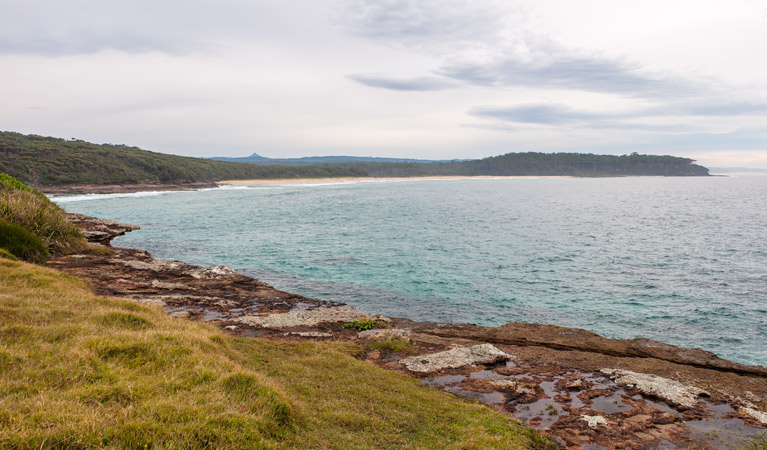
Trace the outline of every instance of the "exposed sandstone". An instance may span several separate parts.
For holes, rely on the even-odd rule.
[[[260,326],[266,328],[282,328],[300,326],[310,326],[325,322],[350,322],[363,317],[371,317],[356,308],[346,305],[340,306],[334,306],[320,307],[309,310],[299,310],[282,313],[259,316],[249,315],[235,319],[236,321],[252,325]],[[382,317],[374,317],[377,319],[386,319]]]
[[[662,399],[673,405],[680,406],[688,408],[694,406],[699,396],[703,395],[710,396],[710,394],[704,390],[693,386],[684,385],[676,381],[655,375],[649,374],[638,373],[626,370],[610,369],[603,369],[601,372],[611,377],[617,384],[631,386],[636,388],[645,394],[657,397]]]
[[[71,214],[67,214],[67,219],[82,230],[87,240],[94,243],[105,245],[109,245],[114,238],[120,236],[124,235],[128,232],[140,229],[139,226],[121,223],[116,221],[91,217],[78,214]]]
[[[745,365],[723,359],[710,352],[698,349],[682,348],[649,339],[609,339],[585,330],[566,328],[559,326],[511,322],[499,327],[486,327],[470,324],[426,323],[418,325],[415,331],[447,338],[464,338],[496,344],[519,346],[536,346],[568,351],[572,350],[597,353],[609,356],[651,358],[686,365],[735,373],[767,376],[767,367]]]
[[[457,368],[482,364],[491,364],[508,360],[514,358],[491,344],[481,344],[470,347],[466,347],[454,348],[446,351],[435,353],[405,358],[400,361],[409,371],[426,373],[453,368]]]
[[[371,339],[390,338],[394,337],[398,338],[409,339],[410,337],[410,330],[393,328],[391,329],[375,329],[365,330],[358,333],[357,336],[360,339]]]
[[[588,426],[592,428],[596,427],[600,425],[607,425],[607,421],[604,416],[596,415],[593,416],[589,415],[581,415],[581,419],[587,422]]]

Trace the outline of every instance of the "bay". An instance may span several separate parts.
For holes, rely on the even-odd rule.
[[[644,337],[686,347],[701,348],[738,362],[766,365],[767,357],[767,176],[731,176],[690,178],[522,178],[390,181],[232,187],[199,191],[58,197],[54,199],[69,211],[141,225],[142,229],[115,240],[117,246],[145,248],[159,258],[179,259],[201,265],[225,264],[290,292],[323,299],[341,301],[370,312],[414,319],[498,325],[511,321],[546,323],[587,329],[611,338]]]

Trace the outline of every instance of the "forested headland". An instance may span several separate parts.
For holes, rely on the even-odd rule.
[[[513,153],[476,160],[424,163],[390,162],[349,162],[333,164],[268,165],[228,162],[158,153],[124,145],[96,144],[74,139],[70,140],[9,132],[0,132],[0,171],[37,187],[77,184],[129,184],[142,183],[175,184],[241,179],[266,179],[356,177],[477,176],[570,176],[589,177],[612,176],[707,176],[708,169],[694,163],[692,159],[679,157],[631,154],[622,156],[579,153]]]

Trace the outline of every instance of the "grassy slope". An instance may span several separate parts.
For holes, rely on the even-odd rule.
[[[481,405],[468,403],[421,384],[401,374],[383,370],[352,357],[354,347],[330,343],[280,343],[252,338],[232,338],[209,325],[168,318],[160,308],[141,306],[126,300],[94,297],[84,281],[38,266],[0,257],[0,394],[0,448],[184,448],[297,448],[340,449],[431,448],[436,449],[513,448],[548,448],[539,436]]]
[[[210,160],[157,153],[137,148],[111,144],[97,145],[78,140],[69,140],[8,132],[0,132],[0,170],[26,183],[38,186],[59,185],[77,183],[135,183],[139,182],[172,183],[201,182],[235,179],[360,176],[366,174],[357,168],[337,166],[263,166]]]

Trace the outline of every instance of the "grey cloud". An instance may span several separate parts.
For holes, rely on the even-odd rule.
[[[279,3],[243,2],[232,0],[213,2],[202,0],[168,0],[160,2],[148,0],[75,0],[63,2],[58,0],[26,0],[22,2],[0,0],[0,53],[54,56],[95,53],[106,49],[131,53],[158,52],[173,54],[211,51],[219,47],[219,42],[230,40],[237,42],[276,32],[289,33],[281,19],[289,14],[287,10],[293,5]]]
[[[562,55],[542,56],[540,61],[522,61],[518,58],[511,56],[499,61],[482,64],[459,62],[443,66],[436,72],[441,75],[477,85],[494,86],[511,86],[542,87],[572,89],[636,96],[645,96],[650,97],[672,95],[677,96],[692,92],[692,86],[670,78],[652,77],[640,74],[638,69],[622,62],[598,57],[571,57]]]
[[[351,80],[364,85],[371,87],[400,91],[435,91],[448,89],[454,87],[454,84],[440,78],[432,77],[397,78],[384,75],[364,74],[354,74],[346,76]]]
[[[492,8],[478,7],[476,3],[468,0],[345,0],[340,2],[336,19],[350,34],[392,43],[413,45],[424,44],[428,45],[433,40],[442,43],[486,38],[490,35],[494,35],[501,27],[502,16]]]
[[[671,103],[643,111],[647,115],[684,115],[707,116],[730,116],[763,114],[767,113],[767,104],[750,102],[717,100],[719,101],[705,101],[691,100],[693,101]]]
[[[556,104],[527,104],[522,105],[503,107],[476,107],[470,110],[469,114],[477,117],[498,119],[503,121],[523,123],[531,123],[555,125],[570,123],[575,121],[590,120],[603,117],[600,115],[592,114],[576,111],[566,105]]]
[[[565,125],[596,129],[616,129],[637,130],[661,132],[679,132],[689,129],[687,125],[678,124],[656,125],[632,122],[624,120],[633,118],[633,114],[601,114],[584,112],[575,110],[565,105],[555,104],[534,104],[508,107],[477,107],[470,110],[469,114],[478,117],[496,119],[506,122],[551,125]]]
[[[635,121],[655,117],[686,116],[730,116],[760,114],[767,112],[767,105],[763,104],[735,102],[731,103],[717,102],[702,103],[698,102],[679,103],[621,113],[597,113],[577,110],[562,104],[529,104],[506,106],[478,106],[469,110],[468,114],[476,117],[514,123],[526,123],[548,125],[571,125],[589,128],[635,129],[640,130],[668,132],[678,132],[690,129],[688,125],[678,124],[656,125],[639,123]]]
[[[462,0],[392,0],[384,2],[369,0],[346,0],[342,23],[351,34],[440,56],[445,62],[436,70],[436,74],[476,85],[501,87],[508,86],[543,87],[581,90],[633,96],[654,97],[671,96],[678,97],[696,92],[697,88],[688,82],[663,75],[650,75],[643,73],[640,66],[621,60],[597,55],[579,54],[532,29],[526,10],[508,8],[508,2],[491,3],[479,9],[475,3]],[[483,55],[478,63],[476,55]]]

